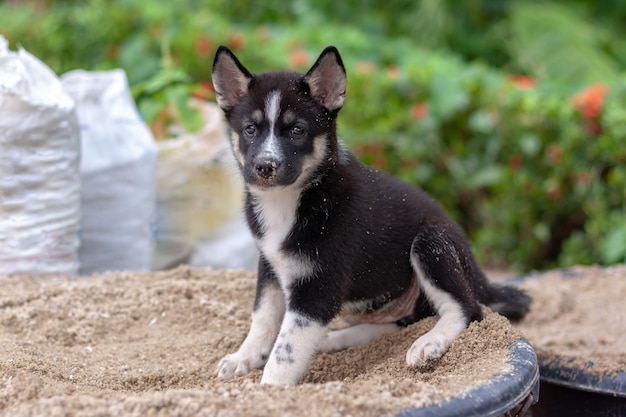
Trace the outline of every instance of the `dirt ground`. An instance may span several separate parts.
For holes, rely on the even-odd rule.
[[[404,362],[405,353],[412,342],[434,324],[434,318],[429,318],[393,335],[383,337],[370,344],[331,354],[318,354],[302,383],[295,387],[271,387],[259,385],[261,371],[227,382],[216,381],[214,368],[221,357],[237,349],[247,332],[254,291],[254,274],[240,271],[215,271],[180,267],[170,271],[151,273],[111,273],[78,278],[17,276],[0,278],[0,415],[16,417],[33,415],[58,416],[249,416],[265,415],[332,416],[375,416],[394,415],[407,407],[434,404],[467,390],[509,370],[507,346],[521,336],[504,318],[490,312],[481,323],[473,323],[454,343],[446,355],[433,368],[424,370],[407,369]]]

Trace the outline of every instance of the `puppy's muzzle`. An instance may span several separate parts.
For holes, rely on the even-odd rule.
[[[261,155],[254,160],[255,171],[259,179],[266,181],[270,181],[274,179],[280,166],[280,161],[273,157],[265,155]]]

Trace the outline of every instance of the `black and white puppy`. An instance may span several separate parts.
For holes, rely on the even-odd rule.
[[[427,194],[383,172],[364,166],[337,140],[336,118],[345,101],[346,73],[338,51],[333,47],[327,47],[306,74],[288,72],[250,73],[227,47],[221,46],[216,53],[212,73],[218,104],[224,111],[231,130],[232,148],[245,182],[247,220],[260,252],[257,287],[250,331],[237,352],[225,356],[217,366],[218,378],[227,380],[265,365],[261,383],[294,385],[303,377],[316,351],[334,351],[367,342],[382,334],[388,334],[430,315],[439,314],[437,324],[409,347],[406,357],[408,366],[422,366],[441,357],[456,337],[473,321],[482,319],[481,302],[512,319],[520,319],[528,311],[529,297],[513,287],[490,285],[477,265],[464,233]],[[328,333],[329,322],[341,314],[353,327]]]

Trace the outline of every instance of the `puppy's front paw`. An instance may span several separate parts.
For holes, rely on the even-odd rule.
[[[416,340],[406,354],[406,362],[409,367],[423,367],[440,358],[446,351],[448,347],[443,339],[427,333]]]
[[[217,377],[221,380],[230,380],[237,376],[242,376],[247,374],[253,370],[262,367],[264,363],[264,358],[261,354],[256,357],[239,352],[230,354],[221,359],[217,366],[216,371]]]

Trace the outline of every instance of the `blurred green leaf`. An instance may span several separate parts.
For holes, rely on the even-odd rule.
[[[574,12],[572,7],[555,3],[536,3],[520,2],[513,7],[511,17],[512,38],[510,44],[511,55],[517,64],[525,71],[540,80],[558,84],[565,91],[573,92],[577,86],[600,82],[612,83],[618,80],[619,74],[615,63],[600,47],[600,35],[595,26]]]
[[[626,220],[624,223],[614,226],[608,233],[602,241],[601,246],[601,253],[605,264],[621,263],[626,262]]]
[[[188,131],[197,131],[202,125],[203,121],[201,116],[198,111],[190,107],[189,102],[190,90],[187,85],[178,84],[167,87],[164,91],[166,102],[173,103],[178,111],[178,115],[182,123]]]
[[[477,189],[485,187],[489,187],[501,182],[505,175],[505,171],[502,167],[495,165],[489,165],[491,166],[486,166],[471,175],[467,179],[467,185],[469,189]]]

